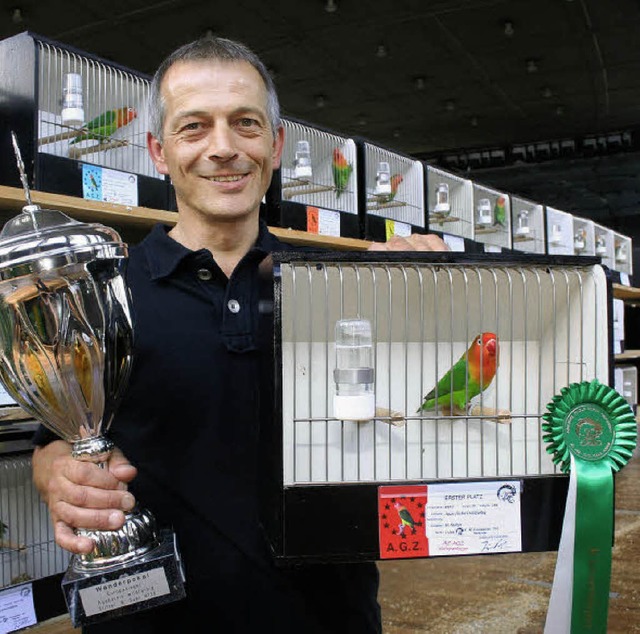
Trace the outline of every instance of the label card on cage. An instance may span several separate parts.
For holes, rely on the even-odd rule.
[[[30,626],[35,625],[37,621],[34,606],[33,591],[32,584],[29,583],[9,588],[0,592],[0,634],[11,632]]]
[[[520,501],[521,481],[491,481],[487,482],[470,482],[408,486],[382,486],[378,490],[380,559],[516,552],[522,551]]]
[[[100,167],[95,165],[82,164],[82,173],[83,195],[84,199],[96,200],[129,206],[138,206],[138,186],[137,175]]]
[[[307,232],[315,234],[333,236],[340,236],[340,214],[339,212],[318,208],[319,207],[307,206]]]
[[[428,503],[425,514],[426,532],[429,543],[429,555],[460,555],[517,552],[522,551],[521,532],[521,507],[520,503],[521,483],[517,481],[491,481],[433,484],[428,486]]]

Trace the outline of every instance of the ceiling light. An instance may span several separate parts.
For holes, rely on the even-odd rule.
[[[448,112],[452,112],[455,110],[456,106],[454,101],[453,100],[449,100],[445,102],[445,108]]]
[[[21,9],[19,8],[14,8],[12,12],[12,22],[15,24],[21,24],[23,21],[23,14]]]
[[[478,125],[478,121],[477,117],[473,116],[470,120],[470,125],[473,127],[477,127]]]
[[[394,129],[392,133],[392,134],[394,138],[398,138],[402,135],[401,134],[399,129]]]
[[[548,87],[544,87],[542,90],[542,96],[547,99],[552,97],[554,95],[553,94],[552,90]]]
[[[315,103],[316,107],[321,108],[323,108],[326,104],[326,96],[320,94],[315,96]]]
[[[327,13],[332,13],[336,12],[338,8],[336,3],[335,0],[327,0],[325,4],[324,9]]]
[[[526,62],[526,69],[528,73],[534,73],[538,71],[538,65],[535,59],[528,59]]]
[[[362,127],[367,125],[367,121],[364,115],[363,115],[359,117],[358,116],[357,122],[358,126]]]
[[[415,78],[413,83],[416,90],[424,90],[426,86],[426,81],[424,77],[420,76]]]
[[[556,108],[555,112],[557,116],[561,116],[564,115],[565,110],[563,105],[558,105]]]
[[[385,45],[380,43],[377,47],[376,52],[376,56],[379,58],[383,58],[387,57],[388,53],[388,51]]]
[[[514,32],[514,27],[513,22],[509,21],[505,21],[504,24],[504,32],[505,36],[509,37],[513,36]]]

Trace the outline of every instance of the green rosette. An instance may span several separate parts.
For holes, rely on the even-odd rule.
[[[543,440],[548,443],[547,451],[564,472],[570,472],[575,481],[575,498],[567,501],[563,531],[563,542],[567,523],[574,522],[570,529],[574,532],[566,542],[573,545],[573,553],[569,560],[573,562],[570,626],[571,633],[596,632],[606,634],[611,570],[611,553],[613,538],[614,490],[612,476],[628,462],[636,445],[637,425],[632,408],[620,394],[608,386],[595,381],[576,383],[564,388],[547,406],[547,412],[543,416]],[[560,605],[562,601],[554,601],[556,582],[560,577],[557,568],[550,605]],[[559,552],[558,560],[566,561],[566,553]],[[557,632],[558,628],[549,627],[550,614],[547,618],[548,628]]]

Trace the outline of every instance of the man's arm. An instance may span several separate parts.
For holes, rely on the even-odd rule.
[[[132,509],[135,504],[134,496],[127,491],[126,484],[134,478],[137,472],[120,451],[115,449],[110,459],[108,469],[92,463],[80,461],[71,457],[71,445],[60,439],[35,448],[32,460],[34,484],[49,508],[56,544],[73,553],[89,553],[93,548],[93,540],[75,535],[73,528],[80,527],[89,529],[116,530],[124,524],[124,512]]]
[[[386,242],[373,242],[368,249],[370,251],[450,251],[448,245],[439,237],[434,234],[412,234],[406,238],[400,236],[394,235]]]

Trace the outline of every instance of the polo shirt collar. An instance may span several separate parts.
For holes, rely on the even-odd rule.
[[[172,238],[168,234],[171,227],[159,224],[153,227],[151,231],[142,243],[149,266],[151,279],[155,280],[170,276],[184,259],[195,253]],[[278,239],[269,232],[265,222],[260,220],[258,237],[256,242],[250,251],[252,257],[261,256],[260,259],[273,250],[277,250],[279,243]],[[203,248],[201,252],[209,252]]]

